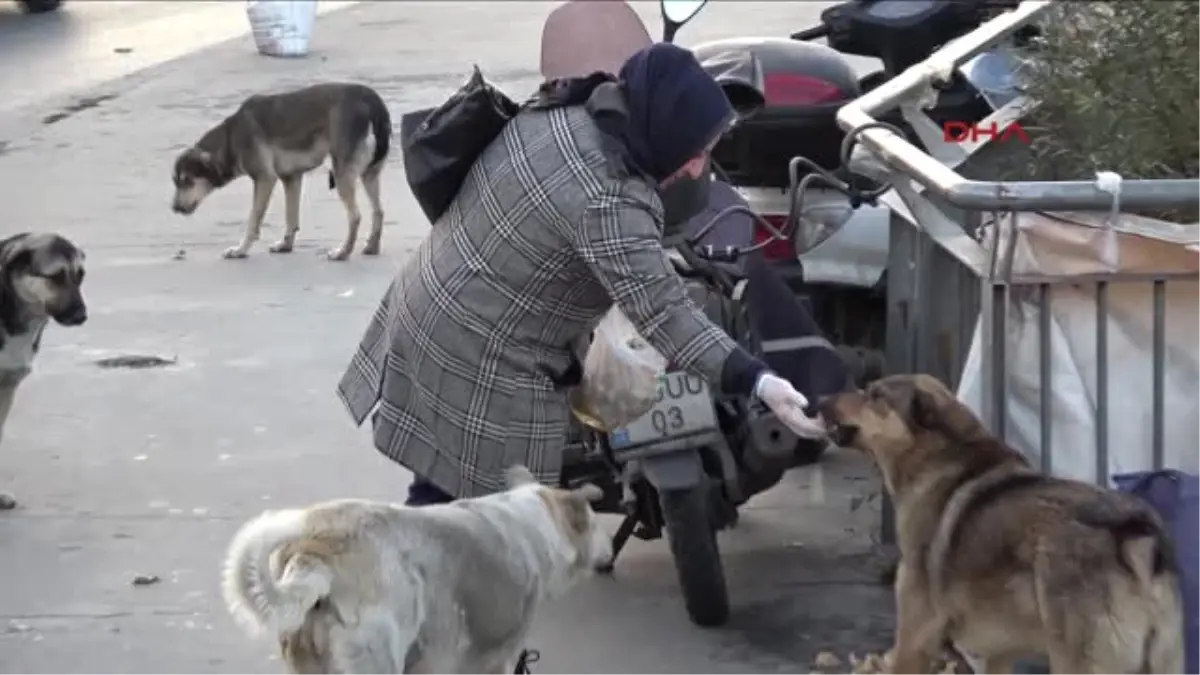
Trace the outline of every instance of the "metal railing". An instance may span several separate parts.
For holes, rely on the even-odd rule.
[[[1167,284],[1198,279],[1195,269],[1060,273],[1014,269],[1015,249],[1019,236],[1018,219],[1046,209],[1101,212],[1116,217],[1115,195],[1090,181],[1006,182],[970,180],[955,170],[954,150],[925,152],[890,131],[877,127],[859,132],[860,145],[886,170],[896,198],[893,203],[908,209],[910,217],[895,213],[891,223],[888,275],[887,359],[889,372],[928,372],[957,387],[978,325],[980,334],[983,419],[994,433],[1005,439],[1009,391],[1007,340],[1015,308],[1035,308],[1039,352],[1040,466],[1049,473],[1053,464],[1051,308],[1056,288],[1087,286],[1092,289],[1096,316],[1094,349],[1096,482],[1109,482],[1109,293],[1114,284],[1135,283],[1151,285],[1151,465],[1162,469],[1165,456],[1165,364],[1167,360]],[[848,133],[875,122],[878,115],[898,106],[915,128],[931,121],[916,119],[933,83],[946,80],[953,70],[1035,20],[1052,3],[1026,1],[841,109],[837,122]],[[1200,201],[1200,180],[1128,180],[1120,183],[1119,204],[1122,208],[1196,208]],[[894,541],[889,507],[884,507],[883,540]]]

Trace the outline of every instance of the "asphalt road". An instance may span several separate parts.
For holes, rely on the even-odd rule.
[[[344,214],[321,180],[309,181],[296,253],[273,257],[261,246],[245,261],[222,261],[219,252],[236,240],[249,202],[249,186],[239,182],[212,196],[190,220],[169,213],[172,157],[251,93],[327,79],[359,79],[379,89],[396,113],[436,103],[462,82],[474,62],[515,97],[537,84],[538,34],[550,3],[377,2],[339,8],[318,19],[310,57],[283,61],[259,57],[246,35],[244,3],[112,3],[77,1],[59,16],[24,17],[0,7],[0,120],[0,234],[31,229],[62,231],[88,251],[90,322],[78,329],[50,328],[34,372],[18,396],[0,454],[0,485],[11,486],[23,505],[0,519],[0,672],[279,672],[269,644],[237,632],[217,594],[218,564],[234,528],[261,509],[339,497],[400,498],[410,476],[372,450],[365,431],[354,429],[332,394],[334,385],[393,270],[428,228],[405,187],[397,152],[384,175],[384,257],[331,264],[318,254],[341,236]],[[737,529],[721,534],[735,612],[729,627],[704,632],[688,625],[664,542],[634,542],[621,558],[615,579],[598,579],[545,611],[531,643],[543,653],[538,672],[806,672],[817,651],[859,652],[885,645],[890,635],[889,593],[875,583],[874,535],[878,521],[875,481],[857,457],[834,454],[819,468],[794,472],[779,486],[750,503]],[[824,3],[713,3],[679,35],[684,44],[724,36],[785,33],[813,23]],[[168,366],[136,370],[100,368],[96,361],[118,355],[157,356]],[[655,7],[638,7],[656,33]],[[155,584],[133,585],[137,575],[153,575]],[[278,202],[267,219],[278,222]]]

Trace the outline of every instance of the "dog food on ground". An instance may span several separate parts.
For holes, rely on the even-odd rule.
[[[828,674],[833,673],[852,673],[856,674],[881,673],[891,672],[890,665],[891,656],[890,652],[882,654],[868,653],[861,658],[854,653],[849,654],[846,662],[830,651],[823,651],[818,654],[813,663],[814,673]],[[931,672],[942,674],[967,673],[972,672],[956,659],[946,657],[938,661]],[[848,665],[849,671],[843,668]]]

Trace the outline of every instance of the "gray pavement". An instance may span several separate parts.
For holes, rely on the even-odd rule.
[[[207,0],[190,0],[186,2],[165,2],[158,0],[67,0],[62,11],[34,16],[24,16],[15,0],[0,1],[0,90],[5,94],[0,103],[0,112],[42,103],[55,96],[119,77],[123,77],[245,33],[247,28],[244,3]],[[351,3],[344,0],[322,0],[319,12],[334,11]]]
[[[222,261],[220,251],[236,241],[249,203],[248,185],[239,183],[210,198],[190,220],[169,213],[172,157],[251,93],[327,79],[358,79],[378,88],[395,112],[435,104],[462,81],[474,61],[515,97],[535,86],[539,29],[550,3],[379,2],[342,8],[318,19],[312,56],[299,61],[259,58],[246,36],[225,43],[147,47],[144,66],[83,82],[51,83],[0,110],[1,231],[57,230],[75,239],[89,254],[87,294],[93,317],[82,329],[50,329],[33,375],[22,388],[0,452],[0,485],[11,486],[23,506],[0,516],[0,672],[281,672],[271,645],[237,633],[217,594],[218,563],[236,526],[261,509],[347,496],[399,499],[410,476],[372,450],[365,430],[354,429],[333,395],[333,387],[392,271],[428,228],[404,184],[398,152],[385,173],[385,256],[332,263],[317,254],[340,238],[343,213],[320,179],[308,182],[298,249],[288,257],[267,254],[276,226],[246,261]],[[705,632],[688,625],[664,542],[633,542],[619,561],[616,579],[598,579],[546,611],[532,644],[543,653],[538,672],[807,672],[814,653],[878,650],[890,636],[889,592],[875,584],[878,500],[863,500],[878,487],[859,457],[835,453],[818,469],[793,472],[783,484],[753,501],[736,529],[722,535],[735,614],[729,627]],[[680,34],[683,42],[746,34],[781,34],[813,23],[822,3],[714,3]],[[120,14],[158,26],[167,14],[78,5],[74,16],[106,45],[116,40]],[[4,47],[24,34],[14,18],[0,13],[0,83],[17,80],[19,55]],[[96,359],[127,354],[163,356],[176,364],[145,370],[101,369]],[[48,125],[42,117],[99,95],[110,97]],[[659,29],[654,7],[638,6],[654,33]],[[214,23],[244,20],[243,3]],[[135,587],[136,575],[156,575],[161,582]],[[281,205],[276,203],[267,220],[278,223]]]

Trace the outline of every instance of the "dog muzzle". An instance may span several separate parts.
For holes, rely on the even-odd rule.
[[[832,423],[827,423],[828,437],[833,444],[839,447],[847,447],[851,445],[857,437],[859,429],[856,425],[834,422]]]
[[[81,303],[74,304],[62,311],[52,315],[53,319],[60,324],[66,326],[77,326],[86,322],[88,315],[86,305]]]

